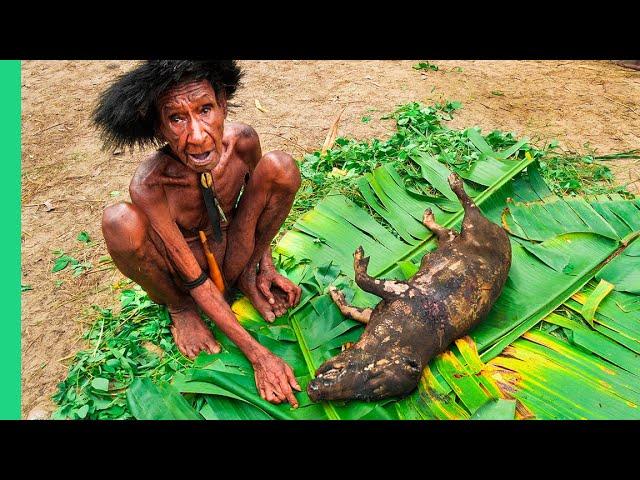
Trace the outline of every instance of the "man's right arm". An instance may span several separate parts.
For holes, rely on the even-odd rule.
[[[279,402],[288,400],[293,405],[298,406],[290,387],[299,387],[289,366],[254,339],[239,323],[223,296],[208,277],[204,283],[190,290],[191,296],[202,310],[243,353],[254,366],[257,387],[262,397],[269,401]],[[151,227],[161,239],[171,260],[182,279],[187,282],[195,280],[202,274],[202,270],[191,250],[171,215],[166,197],[161,186],[148,186],[138,184],[130,188],[131,200],[145,212],[150,222]]]

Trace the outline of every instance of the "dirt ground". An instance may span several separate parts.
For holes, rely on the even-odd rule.
[[[429,104],[441,100],[459,100],[464,105],[451,123],[454,127],[480,126],[486,134],[492,129],[512,131],[540,143],[557,138],[563,148],[583,151],[585,143],[601,154],[640,148],[640,73],[605,61],[433,61],[441,70],[422,73],[411,68],[417,61],[242,61],[247,76],[228,118],[251,123],[260,135],[264,152],[275,149],[288,151],[297,158],[320,148],[337,114],[345,107],[338,133],[342,136],[361,139],[386,138],[393,132],[393,123],[379,118],[404,102],[419,101]],[[94,318],[89,306],[116,307],[121,273],[99,264],[100,257],[107,254],[100,230],[102,208],[115,201],[128,200],[128,183],[137,165],[147,152],[101,152],[97,135],[89,123],[90,113],[100,91],[117,76],[137,63],[132,61],[24,61],[22,69],[22,283],[33,287],[22,294],[22,417],[34,409],[48,413],[56,409],[50,398],[65,375],[71,357],[84,346],[81,335]],[[69,270],[51,274],[55,249],[94,264],[89,273],[74,278]],[[628,188],[640,193],[640,171],[637,160],[610,163],[618,183],[634,182]],[[84,229],[96,243],[87,247],[75,239]],[[371,116],[371,123],[362,123],[361,117]],[[43,204],[48,200],[53,210]]]

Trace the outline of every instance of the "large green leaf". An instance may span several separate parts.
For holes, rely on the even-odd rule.
[[[382,402],[335,402],[311,403],[304,392],[297,394],[301,408],[271,404],[258,397],[250,363],[225,336],[216,332],[225,351],[217,355],[201,355],[186,376],[173,381],[179,391],[203,396],[198,410],[204,418],[347,419],[374,418],[441,419],[506,416],[500,388],[509,382],[492,378],[484,369],[486,362],[497,357],[506,348],[516,351],[513,357],[499,357],[494,366],[510,370],[517,379],[518,400],[541,418],[603,418],[593,407],[599,402],[607,405],[606,414],[629,415],[618,390],[603,389],[578,402],[573,398],[586,380],[577,372],[565,380],[565,394],[552,388],[569,370],[554,370],[549,367],[559,348],[546,355],[518,339],[547,317],[547,325],[565,330],[570,338],[567,348],[585,350],[632,375],[638,367],[634,352],[626,348],[638,339],[638,329],[617,306],[613,315],[611,301],[621,301],[629,312],[640,311],[640,303],[629,296],[635,281],[634,271],[617,259],[623,257],[634,263],[639,257],[633,240],[638,203],[614,197],[564,199],[551,195],[530,157],[516,162],[485,151],[487,167],[469,168],[464,175],[467,190],[488,218],[505,226],[510,234],[513,254],[511,270],[504,290],[488,316],[466,339],[431,361],[417,390],[407,398]],[[271,325],[265,323],[245,298],[232,307],[241,322],[261,343],[288,362],[304,390],[320,364],[337,354],[345,343],[356,341],[365,327],[343,317],[326,292],[331,283],[345,292],[348,301],[361,306],[374,306],[380,299],[359,289],[353,282],[353,251],[361,244],[371,259],[369,272],[378,277],[410,278],[423,255],[438,246],[431,232],[420,223],[423,211],[430,207],[441,225],[458,227],[464,213],[445,181],[451,170],[432,157],[417,154],[413,160],[420,166],[426,184],[441,195],[430,197],[409,191],[395,168],[388,164],[362,177],[359,184],[364,200],[381,221],[342,195],[330,195],[302,217],[280,241],[275,251],[294,261],[287,274],[303,287],[301,304]],[[624,286],[590,306],[596,331],[567,319],[561,321],[548,316],[565,302],[576,311],[584,308],[569,297],[590,291],[594,275]],[[531,358],[539,359],[546,369],[524,369]],[[586,359],[574,355],[576,365]],[[477,148],[485,148],[474,136]]]
[[[127,392],[127,399],[131,411],[134,417],[140,420],[197,420],[202,418],[180,394],[174,387],[164,382],[154,384],[150,378],[135,378]]]
[[[470,335],[477,345],[483,361],[488,361],[533,327],[584,286],[618,250],[632,232],[631,208],[638,212],[637,203],[609,197],[563,199],[552,195],[541,180],[536,166],[532,165],[525,176],[513,181],[500,179],[499,184],[481,191],[472,189],[483,213],[493,221],[502,222],[512,235],[513,258],[511,271],[503,292],[490,314]],[[352,250],[359,244],[365,245],[365,253],[371,256],[370,271],[379,276],[390,275],[406,279],[407,264],[416,265],[424,253],[437,245],[430,234],[425,235],[411,225],[418,220],[424,208],[432,208],[442,225],[453,226],[460,223],[462,211],[449,212],[424,198],[418,198],[403,188],[397,174],[388,165],[364,177],[360,184],[364,197],[376,213],[388,222],[386,227],[400,236],[383,242],[383,226],[352,203],[340,211],[334,210],[333,220],[352,227],[350,231],[343,229],[334,236],[330,228],[323,229],[321,238],[317,236],[313,218],[302,220],[306,237],[299,236],[300,231],[289,232],[278,246],[286,255],[316,261],[313,250],[316,246],[325,253],[317,257],[318,261],[329,259],[348,277],[352,276]],[[464,362],[452,369],[438,357],[430,374],[443,391],[422,385],[420,397],[412,396],[395,404],[400,418],[419,418],[421,411],[437,418],[462,418],[461,406],[471,414],[489,400],[475,381],[469,383]],[[306,357],[310,371],[337,352],[331,348],[316,350],[325,343],[313,341],[320,333],[296,327],[301,345],[311,346]],[[433,158],[419,157],[418,162],[433,188],[446,196],[444,166],[435,167]],[[316,321],[323,316],[309,309],[300,311],[294,322]],[[332,196],[318,206],[317,210],[328,212],[324,204],[349,203],[342,196]],[[334,347],[346,340],[338,335],[330,346]],[[334,318],[327,327],[329,332],[336,328]],[[613,217],[629,221],[608,222]],[[378,301],[373,297],[367,305],[373,305]],[[457,407],[451,400],[462,402]]]
[[[618,368],[601,357],[551,335],[540,332],[530,332],[507,348],[505,355],[493,359],[490,364],[505,390],[529,409],[538,419],[640,419],[638,377]]]

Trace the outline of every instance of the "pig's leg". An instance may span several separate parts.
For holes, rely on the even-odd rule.
[[[354,262],[355,280],[358,286],[365,291],[378,296],[386,300],[392,300],[403,294],[410,288],[407,283],[391,280],[379,280],[369,276],[367,272],[369,257],[363,257],[364,251],[360,245],[354,254]]]
[[[344,316],[366,324],[368,323],[373,310],[369,308],[364,309],[353,306],[347,304],[343,293],[335,288],[334,286],[329,286],[329,292],[331,297],[338,307],[341,312]]]
[[[438,239],[440,243],[453,240],[457,234],[454,230],[443,227],[437,224],[431,209],[427,209],[424,213],[423,218],[423,224],[428,228],[435,234]]]
[[[465,214],[462,225],[461,233],[465,238],[475,229],[479,226],[490,222],[484,217],[479,209],[464,190],[461,178],[457,174],[453,173],[448,178],[450,186],[463,205]]]

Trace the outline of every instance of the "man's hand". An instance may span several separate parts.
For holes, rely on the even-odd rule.
[[[267,300],[273,307],[276,316],[280,316],[284,314],[287,308],[291,308],[299,303],[302,291],[300,287],[296,285],[288,279],[276,272],[274,268],[267,267],[261,268],[256,278],[256,285],[258,289]],[[286,295],[286,299],[276,298],[272,289],[274,286],[281,290]]]
[[[291,388],[301,391],[292,370],[287,363],[272,353],[268,352],[259,357],[253,364],[256,385],[261,397],[266,400],[272,403],[277,404],[288,401],[294,408],[298,408],[298,403]]]

